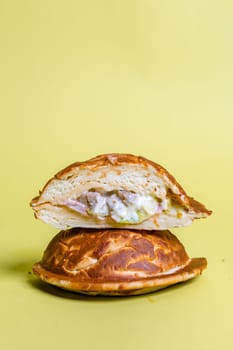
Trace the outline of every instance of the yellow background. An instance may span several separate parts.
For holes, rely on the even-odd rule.
[[[189,349],[229,349],[233,347],[232,332],[233,293],[232,222],[233,119],[233,2],[229,0],[98,0],[94,1],[0,0],[0,111],[1,121],[0,150],[1,154],[0,287],[0,349]],[[89,298],[67,293],[39,284],[29,272],[33,263],[39,260],[47,244],[57,230],[35,219],[28,205],[30,200],[53,174],[71,162],[87,159],[99,153],[126,152],[143,155],[165,166],[183,186],[187,192],[213,210],[213,215],[206,220],[197,221],[190,227],[172,230],[183,241],[190,256],[206,256],[209,263],[208,269],[194,281],[153,294],[129,298]]]

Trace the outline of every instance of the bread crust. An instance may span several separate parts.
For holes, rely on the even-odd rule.
[[[163,288],[168,286],[194,277],[201,273],[207,263],[205,258],[190,259],[180,241],[170,231],[151,231],[139,230],[94,229],[73,229],[62,231],[56,236],[52,240],[45,251],[41,262],[34,265],[33,270],[35,274],[44,281],[58,286],[67,289],[84,293],[125,295],[140,294]]]
[[[129,296],[146,294],[160,290],[176,284],[188,281],[202,274],[202,272],[207,266],[207,260],[204,258],[192,258],[187,266],[172,274],[149,278],[142,280],[127,282],[91,283],[70,281],[67,277],[60,279],[55,273],[49,272],[42,267],[39,263],[35,264],[33,270],[34,274],[43,281],[52,285],[68,291],[94,296],[98,295],[117,296]]]

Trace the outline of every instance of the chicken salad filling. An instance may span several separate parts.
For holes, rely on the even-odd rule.
[[[167,210],[169,205],[169,199],[165,198],[161,199],[151,194],[144,194],[123,190],[118,190],[107,192],[100,192],[95,190],[84,191],[77,199],[70,199],[66,201],[65,206],[85,216],[93,216],[100,220],[105,220],[110,218],[115,222],[121,224],[135,224],[143,222],[146,219],[154,215]]]

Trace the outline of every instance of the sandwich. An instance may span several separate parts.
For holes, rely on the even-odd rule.
[[[155,230],[168,229],[190,225],[194,219],[205,218],[212,213],[202,204],[187,195],[183,188],[165,168],[153,162],[142,157],[126,154],[107,154],[98,156],[87,161],[74,163],[58,173],[48,181],[38,196],[31,201],[31,205],[37,218],[60,229],[65,229],[75,227],[100,228],[122,228]]]
[[[83,162],[77,162],[60,171],[48,181],[36,197],[30,203],[36,217],[49,224],[61,230],[51,241],[45,251],[41,261],[33,265],[33,271],[41,280],[61,288],[81,293],[95,295],[131,295],[147,293],[185,281],[201,274],[207,265],[207,260],[203,258],[190,258],[181,242],[168,229],[190,225],[194,219],[205,218],[212,213],[205,206],[188,195],[178,182],[164,167],[143,157],[119,153],[101,155]]]

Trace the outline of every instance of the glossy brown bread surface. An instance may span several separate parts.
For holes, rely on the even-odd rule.
[[[76,229],[70,229],[72,230],[62,231],[56,236],[52,240],[45,251],[41,262],[34,265],[33,270],[41,279],[47,282],[63,288],[83,293],[96,294],[124,295],[125,294],[140,294],[153,291],[194,277],[199,274],[205,268],[207,263],[205,258],[193,259],[189,258],[183,246],[175,236],[168,231],[149,231],[142,230],[138,231],[109,229],[110,230]]]

